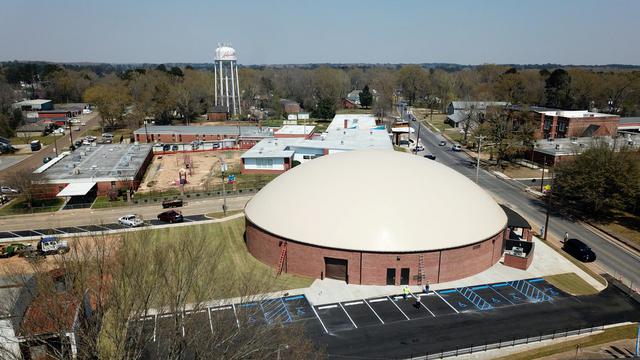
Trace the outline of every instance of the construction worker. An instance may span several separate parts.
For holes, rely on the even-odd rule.
[[[430,287],[429,282],[427,282],[424,287],[424,293],[427,294],[429,293],[430,289]]]
[[[410,290],[408,286],[405,286],[403,289],[403,298],[406,300],[409,294],[410,294]]]

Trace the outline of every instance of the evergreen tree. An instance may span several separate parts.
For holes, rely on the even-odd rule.
[[[371,105],[373,101],[373,96],[370,91],[368,85],[365,85],[359,96],[360,100],[360,105],[365,108],[369,108]]]
[[[571,77],[569,73],[562,69],[555,69],[547,79],[545,85],[545,90],[546,106],[553,108],[566,109],[571,109],[573,104],[570,92],[571,88]]]
[[[318,103],[316,108],[312,112],[312,117],[320,119],[330,119],[335,116],[336,108],[335,102],[332,98],[328,97],[322,97]]]

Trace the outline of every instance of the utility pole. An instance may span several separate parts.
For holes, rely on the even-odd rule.
[[[54,148],[55,152],[57,158],[58,155],[57,140],[57,138],[56,133],[54,131],[53,135],[54,139]]]
[[[546,155],[544,155],[543,161],[541,182],[540,189],[541,194],[543,191],[544,177],[546,161]]]
[[[226,217],[227,211],[226,187],[225,182],[225,173],[227,170],[227,165],[222,158],[223,157],[219,157],[219,158],[221,162],[221,173],[222,187],[223,199],[223,203],[222,207],[224,216]]]
[[[417,135],[416,144],[414,148],[415,150],[416,148],[415,155],[419,154],[418,153],[417,148],[420,144],[420,124],[416,121],[418,129],[417,131]]]
[[[485,136],[476,136],[476,137],[478,140],[477,162],[476,171],[476,181],[475,179],[476,184],[478,183],[479,179],[480,159],[480,154],[482,141],[487,137]]]
[[[550,213],[551,199],[553,188],[553,181],[554,179],[552,175],[551,180],[551,185],[549,185],[548,190],[546,193],[546,210],[545,221],[543,238],[546,242],[547,238],[548,230],[549,219]]]

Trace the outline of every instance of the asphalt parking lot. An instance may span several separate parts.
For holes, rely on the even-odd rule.
[[[0,232],[0,240],[14,239],[19,241],[23,238],[38,236],[51,235],[73,234],[74,235],[87,235],[92,232],[100,232],[104,231],[124,229],[128,227],[116,222],[114,223],[82,225],[70,227],[63,227],[29,230],[4,231]],[[184,222],[196,222],[208,220],[212,220],[201,214],[199,215],[190,215],[184,216]],[[145,220],[145,226],[164,225],[166,223],[156,219]]]

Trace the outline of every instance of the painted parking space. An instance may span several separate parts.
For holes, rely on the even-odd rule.
[[[78,228],[80,228],[90,232],[96,232],[105,231],[109,229],[107,228],[96,225],[84,225],[80,227]]]
[[[379,325],[383,323],[381,319],[373,310],[364,300],[360,300],[356,301],[344,302],[340,304],[349,315],[353,321],[358,327],[362,327],[374,325]]]
[[[327,304],[329,305],[316,306],[315,309],[318,316],[329,333],[342,331],[354,329],[357,325],[350,319],[348,314],[344,311],[341,304]]]
[[[19,231],[12,231],[12,233],[21,237],[39,236],[43,235],[30,230],[21,230]]]
[[[213,329],[216,329],[218,327],[226,327],[239,326],[239,321],[236,316],[233,305],[226,306],[222,306],[209,308],[210,320]]]
[[[212,331],[212,327],[210,322],[209,313],[208,309],[201,309],[196,311],[186,311],[184,318],[184,328],[185,336],[191,336],[199,332],[206,331]]]
[[[193,221],[201,221],[210,220],[210,219],[201,214],[197,215],[190,215],[184,216],[184,220],[185,219]]]
[[[407,320],[407,317],[392,300],[388,297],[382,297],[380,298],[368,299],[366,300],[371,307],[378,315],[384,323],[394,322]]]
[[[45,235],[55,235],[60,234],[62,233],[57,230],[52,228],[47,228],[49,229],[37,229],[32,231]]]
[[[18,238],[19,236],[15,234],[8,232],[0,232],[0,238],[5,238],[9,239],[14,238]]]
[[[405,298],[402,296],[395,296],[391,298],[395,303],[405,315],[411,319],[428,318],[434,317],[434,315],[422,302],[422,298],[417,295],[415,295]]]
[[[297,295],[283,298],[284,303],[288,310],[290,315],[293,322],[311,319],[315,319],[315,315],[311,306],[304,295]]]
[[[86,231],[81,229],[77,227],[61,227],[56,229],[61,231],[64,233],[70,234],[86,232]]]
[[[462,295],[455,289],[451,289],[447,290],[441,290],[436,293],[445,301],[455,308],[458,312],[473,311],[477,309],[469,300]]]
[[[507,283],[499,283],[495,284],[491,284],[490,287],[509,301],[515,305],[521,304],[525,304],[530,302],[528,298],[523,294],[511,286]]]
[[[553,299],[556,299],[568,297],[571,295],[565,293],[558,289],[554,286],[546,281],[542,278],[537,278],[535,279],[529,279],[528,282],[544,293],[548,295]]]
[[[118,230],[126,228],[124,225],[117,223],[110,223],[108,224],[103,224],[102,226],[107,228],[111,230]]]
[[[235,306],[236,316],[240,322],[241,326],[248,325],[257,325],[266,324],[266,321],[264,315],[258,302],[239,304]]]
[[[422,302],[436,317],[441,316],[456,314],[456,310],[450,305],[444,301],[441,297],[437,296],[434,292],[430,292],[429,294],[421,293],[417,295],[420,296]]]
[[[496,308],[515,305],[503,296],[497,292],[491,287],[488,285],[482,285],[480,286],[471,287],[470,289],[479,296],[483,298],[491,307]]]

